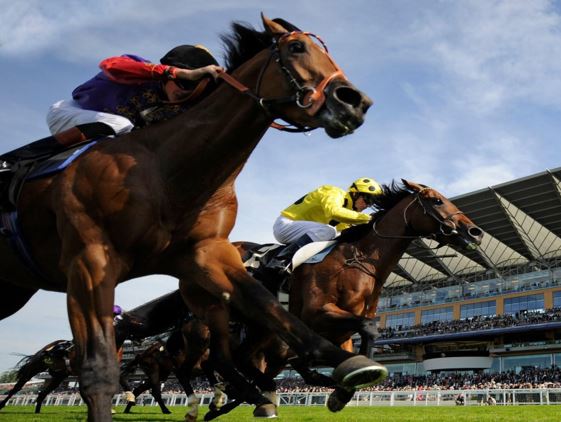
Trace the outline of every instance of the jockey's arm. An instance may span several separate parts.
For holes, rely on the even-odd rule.
[[[370,215],[355,211],[344,206],[345,200],[345,193],[332,193],[321,200],[326,215],[330,215],[332,220],[335,220],[341,223],[352,224],[361,224],[368,223],[372,219]]]
[[[223,70],[220,66],[212,65],[206,66],[196,69],[184,69],[172,66],[151,63],[139,57],[135,56],[124,55],[124,56],[113,57],[103,60],[99,66],[106,76],[117,83],[128,84],[138,84],[155,80],[160,80],[164,81],[176,79],[197,80],[206,75],[210,75],[214,78]]]

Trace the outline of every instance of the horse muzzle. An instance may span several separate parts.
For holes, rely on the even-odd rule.
[[[373,103],[371,99],[363,93],[357,89],[347,80],[338,79],[331,82],[325,89],[325,103],[319,111],[319,116],[326,133],[333,138],[338,138],[347,135],[351,133],[363,124],[365,115],[367,111]]]
[[[467,250],[476,250],[481,243],[484,233],[482,229],[475,225],[471,225],[460,229],[457,235],[457,245]]]

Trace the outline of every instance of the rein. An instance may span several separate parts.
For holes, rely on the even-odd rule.
[[[272,109],[274,106],[292,103],[296,104],[300,108],[305,109],[310,116],[315,116],[325,102],[325,96],[324,91],[330,82],[337,78],[347,78],[331,57],[325,44],[322,39],[313,33],[307,32],[294,31],[285,33],[275,40],[271,48],[271,54],[259,74],[255,91],[253,91],[229,74],[225,72],[219,72],[218,77],[235,89],[253,99],[271,116],[279,113],[273,113]],[[288,41],[296,35],[304,35],[315,38],[322,46],[324,52],[335,68],[334,72],[327,76],[314,87],[303,85],[299,82],[288,67],[283,63],[279,48],[281,41],[287,40]],[[265,98],[259,95],[264,73],[273,60],[279,65],[281,70],[289,84],[295,91],[293,95],[283,97]],[[276,129],[291,132],[308,132],[315,128],[300,125],[289,121],[287,118],[280,117],[291,124],[285,125],[274,122],[270,126]]]

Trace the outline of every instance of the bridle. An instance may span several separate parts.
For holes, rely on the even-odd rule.
[[[324,92],[329,83],[337,78],[347,79],[343,72],[331,57],[325,44],[320,37],[310,32],[291,31],[274,38],[271,48],[271,53],[259,73],[255,90],[252,90],[225,72],[219,72],[218,77],[242,93],[252,98],[270,115],[287,121],[290,125],[284,125],[274,122],[271,126],[279,130],[291,132],[305,132],[315,129],[311,127],[301,125],[279,115],[274,109],[277,105],[293,104],[305,110],[311,116],[315,116],[325,102],[325,96]],[[314,87],[300,83],[294,73],[283,61],[280,52],[281,42],[287,42],[299,35],[304,35],[316,39],[323,48],[322,50],[336,69],[331,74],[327,76]],[[265,71],[273,61],[278,64],[287,81],[294,91],[292,95],[280,97],[264,98],[259,94]]]
[[[444,236],[452,236],[458,234],[457,226],[453,219],[456,215],[463,215],[464,213],[459,210],[446,216],[443,216],[434,209],[428,202],[429,201],[421,196],[422,192],[431,189],[426,187],[415,193],[413,198],[404,209],[403,216],[405,226],[415,233],[415,230],[407,219],[407,212],[412,205],[417,202],[423,210],[424,214],[429,216],[436,220],[439,225],[440,234]],[[388,239],[419,239],[424,238],[433,239],[437,236],[435,233],[428,235],[383,235],[378,232],[376,225],[378,221],[374,221],[372,228],[374,232],[378,237]]]

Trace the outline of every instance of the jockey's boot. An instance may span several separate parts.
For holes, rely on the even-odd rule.
[[[273,269],[277,271],[281,274],[286,275],[290,274],[292,270],[291,267],[292,259],[298,250],[304,246],[314,241],[308,234],[304,234],[294,242],[288,245],[273,259],[267,264],[267,268]]]
[[[0,157],[0,177],[5,180],[1,175],[7,173],[11,173],[15,171],[16,163],[23,160],[32,160],[49,157],[78,144],[93,138],[115,135],[114,130],[105,123],[97,122],[85,124],[79,125],[45,138],[36,141],[2,155]]]

